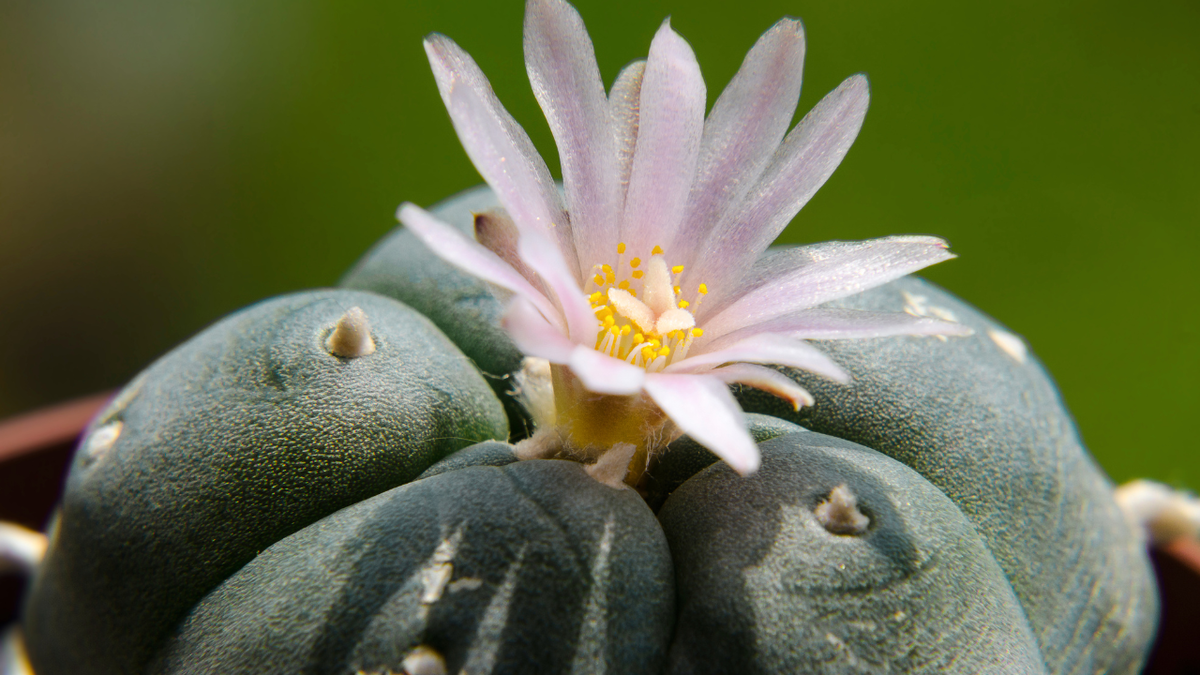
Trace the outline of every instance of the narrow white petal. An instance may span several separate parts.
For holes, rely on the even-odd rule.
[[[896,236],[858,242],[827,242],[815,245],[773,250],[762,257],[746,276],[740,293],[729,293],[700,308],[699,321],[706,331],[713,330],[714,336],[855,294],[894,280],[933,264],[956,257],[948,249],[945,241],[935,237],[921,236]]]
[[[524,40],[526,66],[534,93],[546,116],[558,147],[572,229],[578,250],[595,255],[599,252],[610,253],[616,246],[619,223],[616,162],[610,109],[595,57],[593,46],[578,12],[563,0],[530,0],[526,6]]]
[[[773,242],[780,232],[825,182],[841,162],[859,132],[868,107],[869,91],[866,76],[856,75],[843,82],[839,87],[822,99],[788,135],[754,187],[746,196],[743,206],[730,211],[729,216],[714,229],[696,259],[706,261],[702,269],[694,266],[686,280],[689,285],[702,281],[719,288],[749,265]],[[693,276],[703,274],[705,280]]]
[[[426,211],[410,203],[405,203],[398,209],[397,218],[437,255],[449,263],[478,278],[515,293],[531,302],[543,314],[558,325],[558,331],[566,330],[558,308],[516,270],[494,253],[465,235],[456,228],[440,221]]]
[[[727,383],[739,383],[765,391],[790,402],[797,411],[804,406],[811,406],[814,402],[812,396],[792,379],[773,369],[758,365],[743,363],[736,363],[712,370],[707,373]]]
[[[898,312],[879,312],[862,310],[814,308],[744,327],[723,335],[707,331],[696,342],[696,349],[703,351],[720,349],[756,334],[775,333],[798,339],[859,339],[901,335],[928,336],[961,336],[973,334],[973,329],[962,324]]]
[[[602,353],[583,345],[577,345],[571,353],[568,363],[571,370],[588,390],[599,394],[622,395],[633,395],[642,389],[646,374],[644,370]]]
[[[656,245],[668,246],[682,220],[684,207],[694,178],[705,112],[705,86],[691,47],[670,28],[668,20],[658,31],[652,43],[641,87],[637,141],[626,199],[620,240],[628,244],[631,255],[644,256]]]
[[[527,135],[500,103],[486,78],[471,57],[449,38],[435,33],[426,39],[425,48],[440,92],[459,138],[476,168],[495,192],[499,201],[523,232],[536,232],[557,242],[572,267],[578,269],[569,224],[561,205],[557,189],[546,166]]]
[[[776,334],[759,334],[739,341],[724,348],[710,351],[696,350],[687,358],[668,367],[665,372],[687,373],[710,368],[727,363],[742,362],[781,365],[803,369],[842,383],[850,382],[849,375],[818,349],[799,340]]]
[[[646,64],[646,60],[637,60],[626,66],[617,77],[609,96],[612,118],[618,182],[618,212],[623,213],[625,197],[629,182],[638,133],[640,100],[642,83]]]
[[[679,429],[700,444],[713,452],[740,474],[747,475],[757,470],[760,463],[759,451],[747,430],[744,415],[725,383],[714,377],[703,375],[682,375],[658,373],[646,376],[645,391],[671,419]]]
[[[561,364],[567,363],[576,345],[566,338],[558,329],[554,328],[532,304],[523,298],[517,296],[510,304],[501,320],[503,327],[513,340],[514,344],[526,355],[542,358],[552,363]]]
[[[693,265],[693,248],[701,245],[709,231],[729,209],[740,205],[746,193],[754,186],[787,132],[800,95],[805,45],[803,28],[799,20],[784,18],[761,36],[745,58],[739,70],[717,100],[705,122],[696,180],[692,187],[680,237],[676,239],[672,252],[682,262]]]

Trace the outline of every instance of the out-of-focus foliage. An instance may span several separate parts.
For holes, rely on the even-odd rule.
[[[554,146],[526,82],[521,55],[521,3],[233,1],[180,4],[137,0],[13,0],[0,10],[0,416],[120,384],[156,356],[225,313],[272,294],[330,284],[394,223],[393,210],[404,199],[427,205],[479,181],[453,134],[425,61],[420,37],[435,30],[452,36],[478,59],[503,100],[548,158]],[[873,99],[863,133],[841,168],[784,234],[783,242],[862,238],[909,232],[944,235],[962,257],[925,274],[1021,333],[1054,374],[1091,450],[1118,481],[1140,474],[1200,488],[1200,471],[1183,424],[1200,404],[1196,350],[1200,277],[1194,258],[1200,218],[1200,9],[1190,0],[1160,0],[1142,5],[1072,0],[966,3],[936,0],[912,3],[747,1],[721,2],[577,2],[591,33],[607,83],[627,61],[643,55],[664,16],[694,45],[714,100],[758,35],[784,14],[804,19],[809,43],[802,113],[846,76],[863,70],[872,78]]]

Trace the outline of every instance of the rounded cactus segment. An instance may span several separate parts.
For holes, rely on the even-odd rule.
[[[715,464],[693,477],[672,494],[659,514],[675,561],[679,614],[667,673],[936,673],[1045,673],[1037,644],[1008,582],[973,527],[949,499],[908,467],[860,445],[815,433],[791,433],[760,444],[764,463],[754,476],[740,477],[724,464]],[[829,511],[836,511],[853,526],[830,528]]]
[[[363,292],[315,291],[268,300],[222,320],[159,360],[135,379],[94,422],[74,459],[50,549],[27,603],[25,623],[31,655],[38,673],[138,673],[177,621],[215,585],[276,541],[343,507],[410,481],[440,458],[472,442],[507,437],[507,422],[499,401],[471,363],[424,316],[391,299]],[[349,308],[358,308],[359,346],[369,340],[375,351],[336,355],[327,348]]]
[[[970,337],[895,337],[864,340],[827,340],[814,343],[854,377],[849,387],[828,382],[795,370],[789,373],[816,398],[816,405],[794,412],[791,407],[749,389],[737,395],[744,408],[789,419],[813,430],[867,445],[910,466],[954,500],[982,535],[1016,591],[1052,673],[1096,672],[1138,674],[1154,633],[1158,601],[1146,549],[1115,504],[1111,484],[1087,454],[1054,383],[1019,337],[955,296],[923,280],[908,277],[827,306],[908,313],[959,321],[975,330]]]
[[[601,486],[572,461],[534,460],[501,467],[470,467],[410,483],[338,512],[275,544],[215,589],[195,607],[155,659],[150,673],[399,673],[406,662],[449,673],[661,673],[675,617],[671,557],[657,520],[633,490]]]

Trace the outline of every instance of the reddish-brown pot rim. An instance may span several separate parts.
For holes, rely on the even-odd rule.
[[[76,399],[19,415],[0,421],[0,518],[34,528],[43,527],[58,500],[73,448],[89,421],[112,396],[111,391]],[[1200,541],[1181,539],[1150,551],[1162,597],[1162,617],[1158,638],[1144,673],[1148,675],[1178,675],[1200,672],[1200,647],[1193,638],[1200,621]],[[0,631],[16,618],[22,591],[22,580],[10,575],[0,577]]]

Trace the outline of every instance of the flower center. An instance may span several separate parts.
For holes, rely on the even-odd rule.
[[[589,281],[590,303],[601,325],[594,349],[652,372],[658,372],[672,363],[685,358],[693,339],[704,332],[696,327],[692,311],[708,291],[705,283],[699,285],[691,301],[682,298],[683,294],[674,279],[684,271],[684,266],[668,266],[660,246],[654,247],[644,268],[640,257],[625,260],[626,244],[617,245],[617,265],[601,264],[594,266],[596,273]]]

